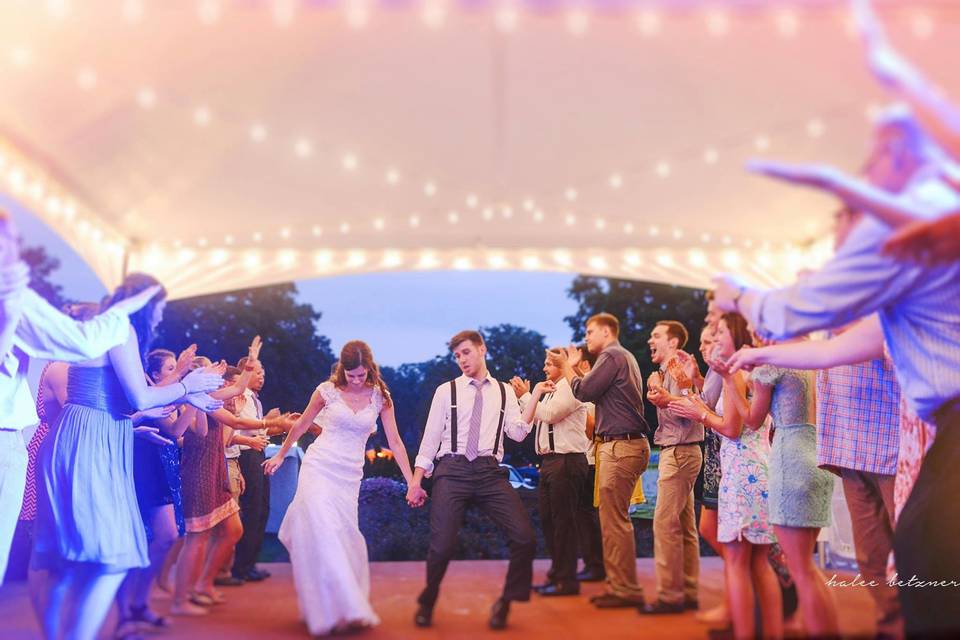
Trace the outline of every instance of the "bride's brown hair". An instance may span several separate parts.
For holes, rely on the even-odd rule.
[[[347,387],[346,372],[362,366],[367,370],[366,386],[380,388],[384,401],[384,406],[388,407],[392,406],[392,399],[388,388],[382,377],[378,366],[374,360],[371,349],[364,341],[354,340],[346,343],[341,350],[340,357],[330,379],[340,389]]]

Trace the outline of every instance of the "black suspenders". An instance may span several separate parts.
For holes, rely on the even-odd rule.
[[[501,402],[498,425],[496,435],[495,446],[492,454],[496,457],[498,454],[500,443],[504,420],[505,412],[506,393],[505,392],[504,383],[497,381],[500,388],[501,398]]]
[[[456,380],[450,381],[451,399],[451,411],[450,415],[451,425],[451,453],[456,454],[457,450],[458,437],[457,430],[458,423],[457,412],[457,403]]]
[[[548,439],[549,453],[555,453],[554,424],[548,424]],[[539,421],[536,433],[536,448],[539,449],[540,445],[540,435],[542,427],[542,421]],[[546,400],[542,398],[541,401]]]
[[[457,454],[458,432],[456,380],[450,381],[451,405],[450,413],[451,433],[451,453]],[[498,385],[500,389],[501,401],[500,411],[495,443],[493,453],[494,457],[498,454],[505,414],[506,395],[504,383],[498,381]],[[552,425],[551,427],[551,444],[552,442]]]

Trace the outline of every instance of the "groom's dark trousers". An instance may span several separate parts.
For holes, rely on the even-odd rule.
[[[507,469],[501,469],[495,457],[485,456],[470,462],[464,456],[448,455],[438,460],[435,466],[431,499],[430,538],[427,561],[427,585],[417,600],[420,605],[432,608],[437,599],[441,582],[457,547],[458,534],[462,524],[466,508],[472,504],[477,505],[506,534],[509,550],[509,565],[502,596],[506,601],[527,601],[530,597],[532,578],[532,565],[536,548],[535,535],[528,515],[516,491],[509,483]]]

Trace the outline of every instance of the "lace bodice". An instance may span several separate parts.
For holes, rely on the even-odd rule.
[[[815,424],[815,417],[812,412],[814,405],[811,398],[815,391],[815,379],[812,371],[782,368],[769,365],[764,365],[755,369],[751,374],[751,379],[761,384],[773,386],[771,400],[770,413],[774,426],[784,426],[804,424]]]

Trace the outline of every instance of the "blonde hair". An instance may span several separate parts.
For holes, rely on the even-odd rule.
[[[365,384],[370,387],[379,389],[383,397],[385,407],[392,407],[392,398],[388,388],[373,357],[372,350],[364,341],[354,340],[346,343],[340,352],[340,357],[330,378],[334,385],[339,388],[347,387],[346,372],[362,366],[367,370],[367,378]]]

